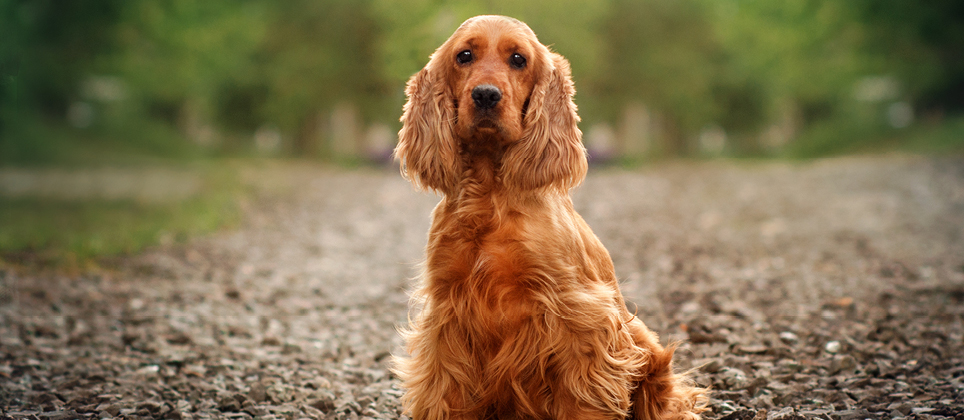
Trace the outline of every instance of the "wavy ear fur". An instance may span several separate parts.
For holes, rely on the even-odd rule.
[[[510,146],[503,157],[502,170],[504,182],[509,187],[524,190],[552,187],[568,190],[580,184],[584,178],[588,168],[585,149],[581,141],[582,134],[577,125],[580,120],[572,98],[575,93],[568,61],[560,55],[543,48],[540,77],[531,94],[524,122],[524,134],[520,141]]]
[[[420,189],[431,189],[442,193],[451,194],[456,189],[459,163],[457,144],[453,135],[454,124],[456,116],[453,97],[437,67],[434,55],[427,66],[409,79],[406,89],[408,101],[404,106],[401,119],[403,126],[399,133],[399,142],[394,152],[396,158],[400,161],[402,175]]]

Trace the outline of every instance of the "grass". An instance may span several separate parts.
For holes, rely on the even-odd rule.
[[[163,123],[147,119],[120,122],[109,126],[84,129],[73,128],[62,123],[26,115],[21,120],[6,127],[0,126],[0,165],[19,166],[32,166],[85,167],[93,165],[138,165],[142,164],[196,161],[203,161],[206,157],[204,151],[184,138],[171,127]]]
[[[867,154],[884,153],[897,151],[925,155],[957,155],[964,154],[964,116],[956,116],[936,123],[924,122],[902,129],[893,129],[876,126],[856,124],[851,122],[826,122],[815,124],[804,132],[785,149],[781,156],[794,159],[806,159],[851,154]]]
[[[34,116],[16,114],[6,120],[16,122],[0,129],[0,167],[12,167],[29,172],[56,169],[83,172],[107,168],[119,169],[121,173],[136,173],[144,169],[156,168],[188,174],[200,179],[200,188],[186,196],[147,200],[135,197],[112,199],[98,198],[98,194],[81,194],[74,198],[45,195],[14,197],[0,195],[0,266],[11,264],[61,268],[65,267],[82,268],[91,266],[106,258],[137,253],[152,246],[182,242],[192,237],[236,225],[240,222],[240,202],[245,192],[237,176],[238,166],[224,159],[218,159],[186,139],[170,126],[150,119],[119,120],[86,129],[77,129],[60,122]]]
[[[933,155],[960,154],[964,153],[964,117],[957,117],[938,124],[915,127],[908,133],[904,137],[897,148],[903,151]]]
[[[148,202],[131,199],[115,199],[0,198],[0,263],[49,267],[82,268],[96,266],[99,259],[136,253],[155,245],[182,242],[192,237],[237,225],[240,220],[239,204],[244,192],[236,176],[236,170],[227,164],[209,164],[203,168],[184,169],[198,172],[202,180],[202,186],[198,192],[186,198]]]

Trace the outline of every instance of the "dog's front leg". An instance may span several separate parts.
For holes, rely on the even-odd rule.
[[[470,388],[480,386],[479,369],[471,364],[472,358],[462,335],[455,326],[448,324],[432,325],[423,318],[414,325],[406,334],[409,358],[396,358],[394,370],[403,382],[402,386],[407,390],[402,400],[407,412],[416,420],[474,420],[480,417],[472,409],[472,396],[478,394],[478,390]]]

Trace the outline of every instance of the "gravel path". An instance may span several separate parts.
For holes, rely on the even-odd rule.
[[[625,295],[645,322],[669,340],[684,340],[678,355],[681,368],[697,368],[697,381],[714,389],[711,418],[771,420],[778,419],[964,418],[964,160],[897,157],[834,159],[800,164],[670,164],[633,171],[594,168],[585,184],[574,193],[577,207],[612,253]],[[438,197],[417,193],[393,171],[365,170],[344,171],[300,166],[253,169],[245,176],[262,193],[248,205],[243,229],[118,261],[116,269],[75,276],[28,272],[0,265],[0,419],[319,419],[400,418],[399,390],[385,363],[401,343],[394,328],[407,318],[407,284],[421,258],[431,210]]]

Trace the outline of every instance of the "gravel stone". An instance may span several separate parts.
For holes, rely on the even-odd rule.
[[[784,331],[779,334],[780,340],[788,344],[796,344],[799,340],[798,336],[792,332]]]
[[[829,370],[829,374],[835,375],[841,373],[852,375],[858,366],[858,362],[853,356],[847,355],[839,355],[833,357]]]

